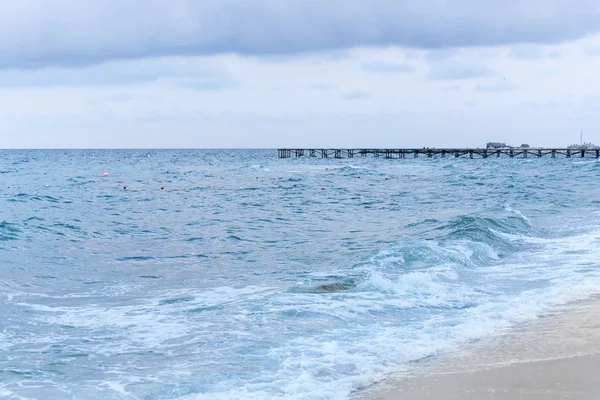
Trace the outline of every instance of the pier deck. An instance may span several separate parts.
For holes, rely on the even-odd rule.
[[[435,157],[459,157],[480,158],[501,157],[501,156],[513,158],[540,157],[549,156],[553,158],[559,156],[567,158],[576,157],[591,157],[600,158],[600,149],[578,149],[556,148],[502,148],[496,149],[492,148],[488,149],[472,148],[426,148],[418,149],[414,148],[398,149],[322,149],[324,148],[306,149],[283,148],[278,150],[278,158],[305,157],[342,158],[366,157],[368,156],[390,158],[406,158],[411,157],[415,158],[422,156],[430,158]]]

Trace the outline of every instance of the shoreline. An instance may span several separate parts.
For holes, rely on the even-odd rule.
[[[600,399],[600,298],[596,297],[563,306],[536,320],[516,327],[502,335],[474,343],[459,351],[422,361],[412,366],[406,374],[388,379],[355,394],[354,400],[395,400],[399,399],[422,400],[476,400],[483,399],[510,400],[515,399],[532,400],[569,398],[583,400]]]

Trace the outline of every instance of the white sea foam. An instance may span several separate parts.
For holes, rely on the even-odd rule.
[[[414,326],[400,326],[384,322],[353,331],[337,328],[320,337],[307,336],[289,341],[285,348],[272,351],[283,361],[280,369],[257,378],[253,381],[183,397],[196,400],[237,398],[242,399],[345,399],[352,391],[366,386],[406,367],[409,361],[453,350],[462,344],[502,332],[517,324],[532,320],[560,305],[583,299],[600,292],[600,273],[577,274],[571,265],[585,264],[598,259],[597,232],[568,238],[535,240],[544,245],[539,251],[528,255],[536,258],[528,264],[501,262],[482,267],[482,273],[504,279],[554,279],[553,285],[524,290],[517,294],[493,294],[477,293],[474,288],[465,284],[453,285],[440,280],[438,267],[396,275],[373,270],[351,295],[345,295],[341,304],[325,300],[311,301],[294,298],[293,305],[296,309],[336,315],[356,321],[356,316],[373,312],[385,312],[387,307],[425,310],[430,316]],[[433,308],[455,305],[461,301],[466,307],[460,307],[450,314],[430,312]],[[574,250],[588,252],[553,263],[549,261]],[[394,257],[396,262],[405,262],[391,252],[373,257],[377,265],[382,265],[381,258]],[[448,251],[462,253],[467,260],[473,255],[461,246],[452,245]],[[494,251],[488,254],[492,260],[500,260]]]
[[[164,290],[131,303],[86,303],[69,306],[48,305],[49,296],[24,295],[12,297],[13,304],[35,311],[36,321],[53,326],[72,326],[86,338],[102,336],[105,341],[94,341],[92,350],[96,355],[108,357],[129,352],[150,351],[173,355],[178,347],[199,355],[197,359],[169,359],[169,368],[154,372],[153,377],[159,382],[170,382],[183,375],[186,381],[198,380],[213,371],[198,366],[207,358],[225,361],[234,372],[216,379],[209,385],[190,389],[180,400],[259,399],[305,399],[346,400],[352,392],[407,368],[410,362],[456,349],[465,343],[502,332],[517,324],[534,319],[559,305],[588,297],[600,291],[600,272],[579,270],[583,266],[596,264],[600,251],[600,232],[592,231],[585,234],[560,238],[537,238],[495,232],[502,237],[535,245],[530,251],[501,257],[490,244],[465,241],[413,241],[378,253],[354,269],[356,286],[330,293],[297,292],[259,286]],[[125,381],[104,378],[95,385],[99,392],[134,398]],[[73,336],[55,334],[42,338],[21,338],[11,335],[5,340],[44,344],[68,342]],[[317,283],[350,270],[329,269],[311,274],[309,278]],[[539,280],[550,282],[540,286],[534,283]],[[507,291],[501,290],[502,284],[511,288]],[[254,362],[266,368],[252,367]],[[242,380],[238,373],[247,373]]]
[[[274,373],[265,374],[253,381],[220,390],[180,397],[181,400],[230,399],[326,399],[343,400],[354,390],[365,387],[392,372],[396,373],[406,367],[406,362],[449,351],[462,344],[501,332],[516,324],[534,319],[554,306],[585,298],[600,291],[600,278],[584,283],[571,282],[547,291],[541,290],[525,292],[513,298],[501,298],[466,310],[451,321],[442,317],[435,317],[425,321],[419,331],[390,326],[374,326],[367,335],[356,338],[342,331],[334,333],[338,340],[322,340],[310,337],[300,338],[290,341],[286,347],[275,352],[283,361],[279,370]]]
[[[518,210],[513,208],[508,204],[505,205],[505,210],[507,211],[515,214],[521,218],[528,223],[530,222],[528,218]]]

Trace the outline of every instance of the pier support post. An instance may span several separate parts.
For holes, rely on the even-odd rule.
[[[569,158],[571,157],[571,150],[567,150],[566,157]]]
[[[556,158],[556,150],[552,150],[551,156],[552,158]]]
[[[585,156],[585,149],[582,149],[581,152],[581,158],[584,158]]]

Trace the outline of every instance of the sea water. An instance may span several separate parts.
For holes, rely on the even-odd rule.
[[[304,158],[278,159],[276,150],[189,150],[19,151],[0,151],[0,399],[347,399],[356,391],[410,367],[413,362],[455,350],[475,340],[492,336],[551,311],[553,307],[600,293],[600,164],[593,158],[466,159]]]

